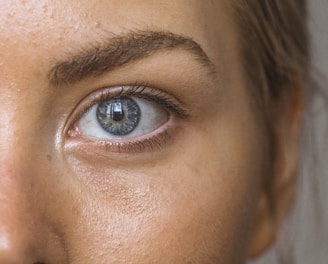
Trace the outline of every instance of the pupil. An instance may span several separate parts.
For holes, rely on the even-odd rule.
[[[124,112],[122,107],[122,103],[118,102],[116,102],[112,104],[111,109],[111,116],[114,121],[118,122],[123,120],[124,116]]]

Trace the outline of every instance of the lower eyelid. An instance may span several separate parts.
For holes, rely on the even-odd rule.
[[[130,138],[125,140],[95,140],[89,137],[75,137],[67,140],[64,148],[68,151],[78,150],[79,152],[83,152],[94,155],[95,154],[98,158],[98,155],[108,157],[109,153],[117,154],[118,153],[132,153],[149,152],[151,153],[155,151],[160,150],[163,146],[167,147],[177,135],[178,131],[181,129],[173,124],[165,124],[164,127],[157,129],[151,133],[146,136],[134,138]],[[171,121],[166,122],[170,123]]]

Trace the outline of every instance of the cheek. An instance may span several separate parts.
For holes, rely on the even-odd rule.
[[[263,173],[260,140],[254,136],[258,131],[246,120],[238,120],[227,123],[223,130],[219,121],[210,129],[195,129],[177,139],[178,143],[168,149],[167,153],[152,158],[143,163],[124,161],[88,162],[83,156],[71,154],[67,155],[70,172],[73,186],[65,199],[71,203],[65,202],[61,221],[67,223],[64,227],[67,246],[70,250],[71,258],[77,262],[88,260],[95,263],[135,263],[156,262],[182,263],[190,261],[197,263],[215,263],[220,260],[224,263],[239,263],[243,259],[256,202],[259,194],[261,177]],[[204,123],[200,128],[209,125]]]

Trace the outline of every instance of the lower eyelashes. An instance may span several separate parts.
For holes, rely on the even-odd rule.
[[[168,146],[179,132],[179,128],[169,126],[163,130],[146,137],[138,139],[132,139],[128,141],[114,140],[105,140],[101,139],[96,141],[89,138],[84,138],[80,140],[71,140],[66,143],[66,150],[71,150],[78,149],[80,153],[92,153],[92,156],[96,155],[97,160],[102,158],[102,156],[106,161],[109,153],[119,153],[134,154],[148,152],[150,153]]]

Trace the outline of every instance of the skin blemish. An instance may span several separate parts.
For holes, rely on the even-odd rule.
[[[49,154],[47,154],[46,157],[49,162],[53,161],[52,160],[52,156]]]

